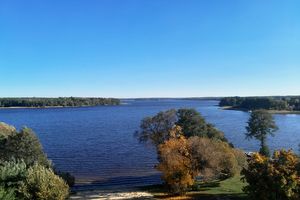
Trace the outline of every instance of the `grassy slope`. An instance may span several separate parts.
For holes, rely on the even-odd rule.
[[[240,180],[240,176],[237,176],[223,181],[215,181],[207,183],[198,183],[198,190],[189,192],[184,196],[178,196],[176,197],[168,195],[162,188],[162,186],[157,186],[145,187],[144,189],[153,194],[155,198],[160,199],[172,200],[181,199],[190,199],[213,200],[242,200],[246,199],[246,195],[242,192],[242,188],[245,184]]]

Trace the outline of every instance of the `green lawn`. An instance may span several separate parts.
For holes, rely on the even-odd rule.
[[[190,199],[213,200],[242,200],[246,199],[246,195],[243,193],[242,188],[245,184],[240,180],[240,176],[236,176],[236,177],[221,181],[214,181],[205,183],[203,182],[198,182],[194,190],[189,192],[184,196],[177,196],[177,197],[167,194],[162,185],[158,185],[154,186],[144,187],[143,190],[146,190],[154,195],[155,198],[160,199],[172,200],[181,199]]]

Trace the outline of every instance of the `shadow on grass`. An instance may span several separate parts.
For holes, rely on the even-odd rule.
[[[220,187],[220,181],[213,181],[211,182],[206,182],[198,183],[194,186],[193,190],[201,191],[205,191],[210,189],[213,188]]]
[[[162,185],[155,185],[142,187],[141,190],[146,191],[147,191],[155,196],[153,197],[157,199],[172,200],[183,200],[187,199],[191,200],[195,199],[208,200],[246,200],[247,196],[236,186],[236,182],[232,181],[224,185],[224,181],[214,180],[216,181],[204,182],[198,182],[186,195],[182,196],[178,196],[170,195],[168,192],[167,188]],[[235,181],[239,180],[238,177]]]

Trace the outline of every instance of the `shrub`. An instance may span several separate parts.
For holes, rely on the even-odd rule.
[[[217,178],[224,178],[231,177],[238,172],[238,162],[236,158],[233,150],[228,143],[217,140],[213,140],[208,138],[192,137],[188,139],[189,150],[193,160],[192,164],[194,169],[198,169],[200,174],[202,178],[207,180]]]
[[[24,162],[28,165],[32,165],[36,163],[49,167],[51,166],[50,162],[47,158],[38,139],[32,130],[28,128],[24,128],[19,131],[20,132],[15,131],[11,132],[7,137],[0,142],[0,155],[2,159],[3,160],[8,161],[14,158],[18,160],[24,160]]]
[[[272,158],[268,158],[262,155],[255,153],[248,162],[248,167],[242,170],[243,179],[248,182],[248,186],[244,187],[244,191],[248,194],[251,199],[264,200],[293,200],[299,199],[299,191],[300,181],[298,171],[297,173],[298,157],[291,151],[282,150],[280,151],[275,151]]]
[[[74,186],[75,182],[75,177],[70,174],[71,173],[66,172],[56,171],[54,169],[55,174],[62,178],[68,185],[70,187]]]
[[[12,126],[6,124],[2,122],[0,122],[0,140],[3,139],[5,139],[14,132],[17,130]]]
[[[56,175],[54,173],[52,170],[39,165],[34,165],[28,169],[28,176],[27,176],[24,184],[21,189],[21,190],[24,195],[26,199],[31,200],[29,199],[42,200],[63,200],[67,198],[69,193],[69,188],[67,184],[63,181],[63,179]]]
[[[17,200],[16,196],[15,195],[14,190],[10,188],[10,189],[5,188],[0,186],[0,199],[3,200]]]
[[[17,197],[21,198],[23,196],[19,189],[23,184],[27,176],[27,170],[26,165],[24,161],[8,161],[10,162],[5,162],[1,163],[0,170],[0,187],[6,191],[6,195],[12,195],[12,194],[11,190],[16,196]]]

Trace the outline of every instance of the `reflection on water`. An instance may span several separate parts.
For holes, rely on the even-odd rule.
[[[217,107],[218,101],[173,100],[146,100],[142,101],[126,101],[120,106],[73,108],[33,109],[4,109],[0,110],[0,120],[13,125],[19,128],[25,125],[34,129],[40,139],[49,158],[52,159],[58,169],[70,172],[76,176],[78,189],[85,187],[127,186],[151,184],[157,183],[160,181],[158,172],[153,167],[156,162],[155,150],[138,143],[133,136],[134,131],[138,129],[140,121],[144,117],[153,115],[160,111],[175,108],[196,108],[211,123],[224,132],[226,136],[234,145],[247,151],[254,151],[258,149],[258,142],[245,140],[244,132],[246,123],[249,117],[249,113],[237,111],[226,110],[222,110]],[[300,115],[275,115],[276,122],[280,129],[274,138],[269,138],[269,144],[271,149],[285,148],[292,148],[297,150],[300,139]]]

